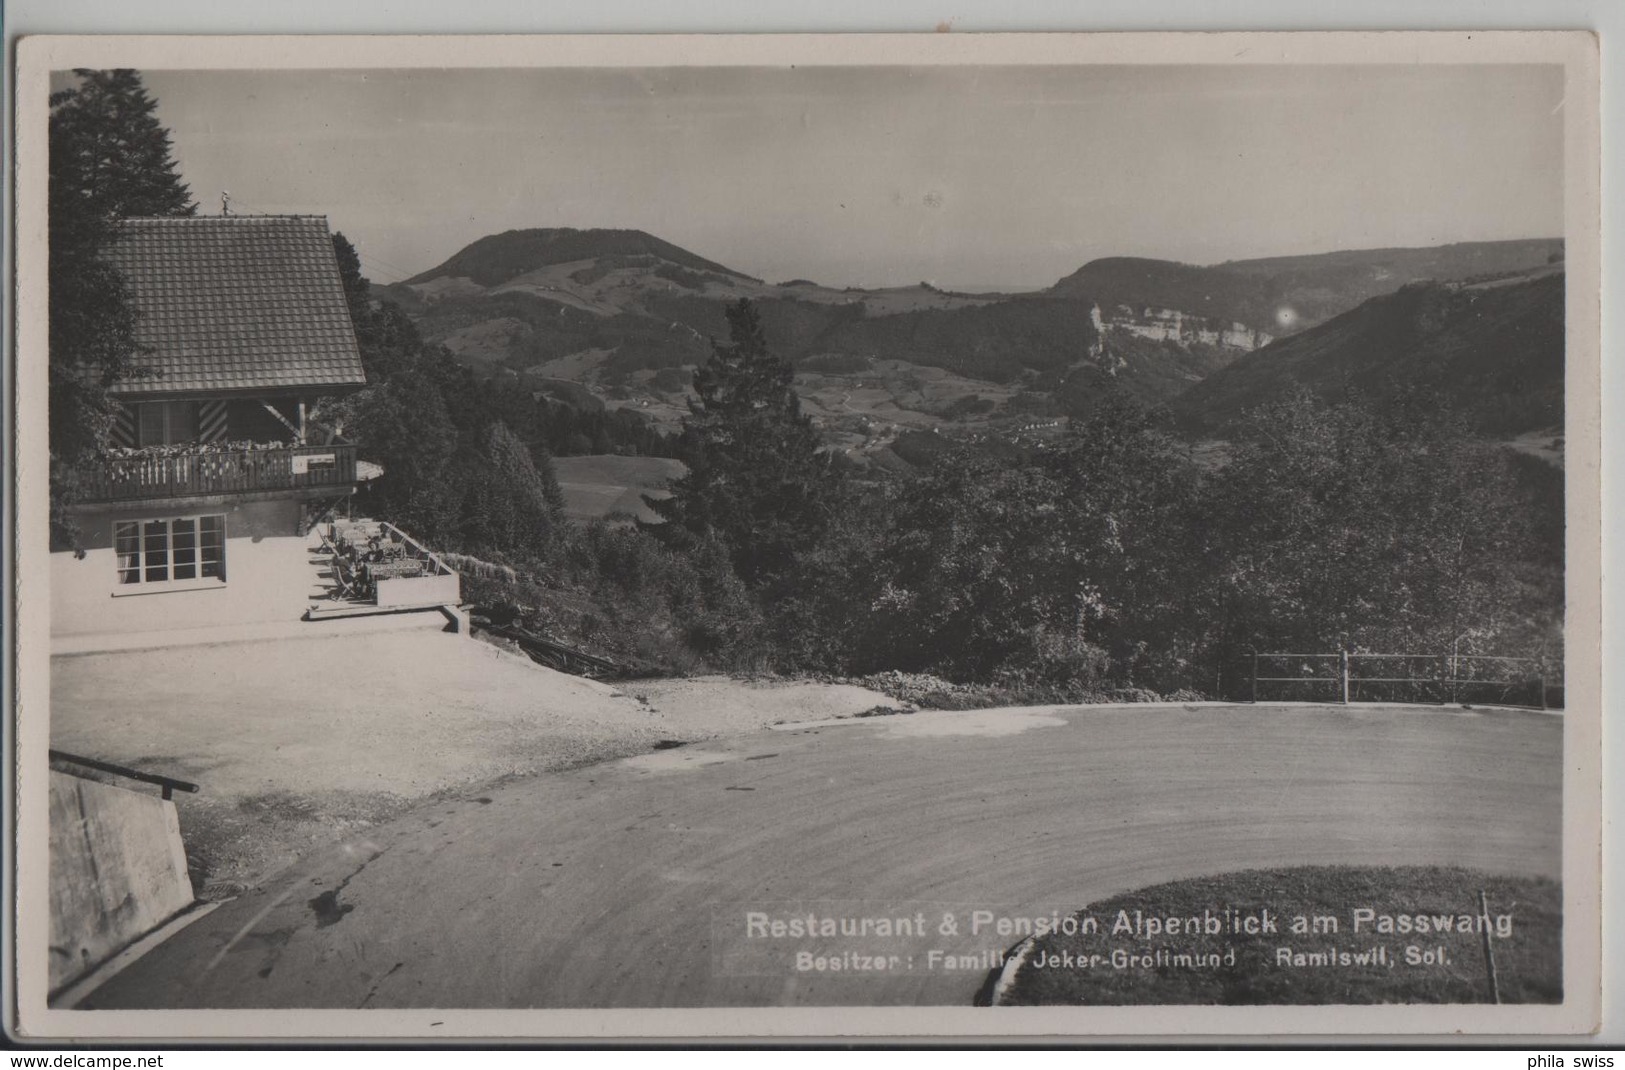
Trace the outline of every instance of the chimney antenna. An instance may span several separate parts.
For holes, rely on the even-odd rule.
[[[221,194],[222,216],[230,216],[230,192],[222,190]]]

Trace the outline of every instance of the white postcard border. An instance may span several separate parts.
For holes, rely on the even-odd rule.
[[[18,974],[19,1027],[25,1036],[127,1038],[269,1038],[937,1036],[1226,1036],[1267,1034],[1492,1036],[1589,1033],[1600,1012],[1601,678],[1600,198],[1597,40],[1586,32],[1376,33],[645,35],[534,37],[35,37],[19,41],[15,101],[17,221],[16,332],[18,616],[17,657],[16,781],[18,808],[17,940]],[[1562,63],[1568,71],[1565,110],[1568,365],[1566,407],[1568,657],[1564,795],[1565,1003],[1554,1006],[996,1008],[812,1008],[597,1011],[54,1011],[45,1007],[45,929],[27,919],[44,917],[46,844],[43,776],[49,729],[49,640],[41,621],[46,592],[44,366],[45,318],[43,310],[45,101],[50,70],[74,67],[281,69],[412,67],[890,65],[919,64],[1467,64]]]

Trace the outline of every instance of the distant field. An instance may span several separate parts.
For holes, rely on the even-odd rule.
[[[442,342],[453,354],[465,363],[472,361],[500,364],[506,359],[515,336],[526,329],[522,322],[509,316],[481,321],[447,335]]]
[[[668,481],[683,475],[687,469],[682,462],[666,458],[587,455],[554,458],[554,468],[565,499],[565,514],[570,519],[584,521],[622,514],[648,521],[658,519],[641,498],[646,493],[663,498]]]
[[[962,422],[972,417],[950,413],[951,405],[978,399],[991,403],[989,409],[1003,405],[1018,391],[1010,386],[964,377],[945,370],[898,360],[873,360],[867,372],[840,374],[801,371],[796,377],[796,387],[809,413],[831,420],[854,417],[924,430],[947,423]]]
[[[548,377],[568,379],[579,382],[584,381],[601,367],[614,351],[606,348],[590,348],[526,368],[527,372]]]
[[[850,300],[855,296],[862,300],[869,316],[893,315],[929,309],[943,310],[976,307],[995,303],[1005,298],[1004,294],[973,295],[948,292],[917,286],[862,291],[854,294],[843,294],[843,300]]]
[[[799,370],[794,383],[805,413],[816,419],[829,442],[848,447],[862,444],[866,438],[897,428],[920,430],[963,424],[982,426],[1018,392],[1016,387],[961,376],[943,369],[899,360],[870,360],[865,370],[848,374]],[[693,392],[664,390],[654,386],[656,371],[642,370],[632,374],[630,384],[619,395],[589,372],[579,376],[611,408],[635,408],[664,432],[679,432]],[[597,351],[586,351],[545,366],[563,370],[566,361],[579,361],[585,369]],[[986,406],[968,411],[955,410],[955,404]]]

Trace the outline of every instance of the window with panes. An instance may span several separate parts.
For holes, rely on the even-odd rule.
[[[117,582],[119,586],[213,580],[225,582],[225,517],[220,514],[193,517],[120,521],[114,523],[114,547],[118,564]]]

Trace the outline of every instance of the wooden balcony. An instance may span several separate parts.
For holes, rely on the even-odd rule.
[[[128,455],[104,457],[81,469],[81,502],[118,502],[332,487],[339,490],[353,486],[356,480],[355,445],[339,444],[228,451],[137,452]]]

